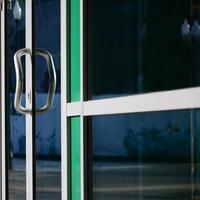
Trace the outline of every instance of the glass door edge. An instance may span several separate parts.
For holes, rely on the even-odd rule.
[[[6,6],[4,1],[3,4],[1,14],[1,86],[0,90],[1,94],[1,123],[0,121],[1,129],[1,157],[2,161],[1,166],[1,189],[1,198],[2,200],[6,200],[6,184],[7,186],[6,179],[6,141],[5,134],[6,136],[5,125],[5,84],[5,8]]]

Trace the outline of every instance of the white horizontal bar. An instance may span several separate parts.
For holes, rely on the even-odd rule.
[[[67,116],[72,116],[81,115],[82,111],[84,116],[101,115],[113,114],[128,113],[148,112],[155,111],[175,110],[186,109],[191,109],[200,108],[200,89],[198,86],[197,88],[187,89],[176,90],[163,92],[158,92],[146,94],[128,96],[124,97],[113,98],[100,100],[87,101],[82,104],[80,102],[74,103],[67,103]]]
[[[82,111],[82,103],[80,102],[76,102],[72,103],[67,103],[67,116],[76,116],[81,115]]]

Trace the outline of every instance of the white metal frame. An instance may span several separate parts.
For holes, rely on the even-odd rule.
[[[61,173],[62,187],[61,185],[62,193],[62,200],[67,200],[68,196],[68,192],[67,181],[68,177],[67,170],[67,120],[66,115],[67,117],[66,111],[67,91],[67,79],[66,81],[67,75],[67,59],[66,61],[67,55],[67,27],[67,5],[66,0],[61,0],[61,27]]]
[[[195,87],[197,88],[184,89],[161,92],[150,93],[148,94],[133,95],[122,97],[110,98],[108,99],[94,100],[82,102],[68,103],[67,106],[67,112],[68,116],[75,116],[79,115],[88,116],[100,115],[117,114],[134,113],[159,111],[174,110],[191,109],[200,108],[200,87]]]
[[[87,116],[104,115],[119,114],[134,113],[149,112],[160,111],[175,110],[192,109],[196,109],[200,108],[200,86],[195,88],[175,90],[162,92],[157,92],[148,94],[134,95],[124,97],[120,97],[107,99],[88,101],[83,101],[71,103],[66,104],[67,117],[80,116],[81,122],[80,126],[81,126],[80,154],[81,156],[81,200],[87,200],[84,197],[84,164],[83,166],[84,160],[84,150],[83,129],[84,131],[83,122],[83,118]],[[84,86],[81,83],[81,88]]]
[[[61,0],[61,53],[61,105],[62,109],[61,116],[61,137],[62,145],[61,149],[62,154],[61,163],[62,165],[61,169],[62,183],[62,199],[67,200],[67,136],[66,132],[67,128],[66,109],[66,98],[67,100],[66,85],[66,53],[67,42],[66,37],[66,21],[67,23],[66,16],[67,4],[65,0]],[[26,136],[26,200],[33,200],[33,186],[32,182],[33,178],[32,151],[32,119],[31,115],[26,115],[26,133],[28,133]],[[1,98],[1,124],[0,122],[1,130],[1,154],[2,160],[1,173],[2,175],[1,180],[1,184],[2,193],[0,199],[6,200],[6,164],[5,151],[6,147],[5,134],[5,98]],[[1,70],[1,86],[0,90],[1,94],[1,97],[5,97],[5,35],[5,11],[3,5],[3,9],[1,13],[1,56],[1,64],[0,62]],[[32,0],[26,0],[26,48],[32,49],[32,12]],[[31,90],[32,79],[32,75],[31,68],[27,66],[26,75],[26,99],[27,101],[29,89]],[[30,59],[26,59],[26,65],[31,65]],[[31,106],[31,104],[25,106]]]
[[[27,116],[26,114],[26,199],[29,200],[33,200],[33,158],[32,149],[33,151],[32,130],[33,126],[32,121],[32,115],[28,114]],[[35,1],[29,0],[25,0],[25,8],[26,6],[25,13],[25,33],[26,37],[25,40],[26,48],[32,49],[32,3]],[[32,67],[28,67],[28,66],[32,66],[32,63],[29,57],[30,56],[26,56],[26,79],[25,77],[26,83],[26,107],[32,107],[32,103],[28,98],[28,92],[29,94],[31,90],[32,92]]]
[[[81,185],[81,200],[85,199],[84,198],[84,186],[85,188],[84,179],[84,92],[83,79],[84,81],[83,73],[84,69],[83,68],[83,49],[84,51],[83,44],[83,28],[84,22],[83,24],[84,17],[83,19],[84,14],[83,7],[84,9],[83,3],[84,5],[84,0],[80,0],[80,100],[81,106],[80,123],[80,159],[81,175],[80,179]]]

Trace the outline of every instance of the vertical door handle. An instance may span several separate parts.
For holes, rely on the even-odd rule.
[[[31,50],[26,48],[25,48],[17,51],[14,56],[14,62],[16,74],[16,88],[15,95],[14,106],[17,111],[18,112],[22,114],[30,114],[32,111],[32,109],[28,108],[26,108],[21,105],[22,97],[24,82],[24,75],[23,71],[21,58],[25,55],[29,55],[31,60],[32,58]],[[43,49],[36,49],[36,52],[35,50],[36,55],[44,57],[46,61],[48,69],[49,77],[49,84],[48,93],[47,97],[46,104],[40,108],[37,108],[36,111],[38,113],[42,113],[47,111],[51,108],[53,104],[56,87],[56,73],[54,64],[53,59],[50,53],[47,51]]]
[[[44,57],[46,61],[48,69],[49,79],[49,84],[48,93],[47,97],[46,104],[40,108],[37,108],[36,111],[38,113],[42,113],[48,111],[53,105],[54,98],[55,94],[56,86],[56,74],[54,62],[52,56],[47,50],[41,49],[36,49],[36,55]]]
[[[29,114],[31,113],[31,109],[30,108],[26,108],[21,105],[22,97],[24,82],[24,75],[23,71],[21,58],[25,55],[29,55],[31,60],[31,53],[30,49],[25,48],[17,51],[14,56],[14,62],[16,74],[16,89],[15,93],[14,106],[17,112],[21,113],[22,114]]]

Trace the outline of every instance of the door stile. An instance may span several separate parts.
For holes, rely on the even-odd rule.
[[[27,116],[26,114],[26,199],[29,200],[33,200],[34,187],[33,184],[34,177],[33,168],[33,141],[33,131],[32,114],[28,114]],[[26,106],[30,108],[33,108],[32,101],[33,97],[32,86],[32,68],[33,68],[31,60],[30,60],[27,55],[26,60]],[[26,48],[28,48],[32,50],[32,0],[26,0],[26,4],[25,2],[26,8]]]

